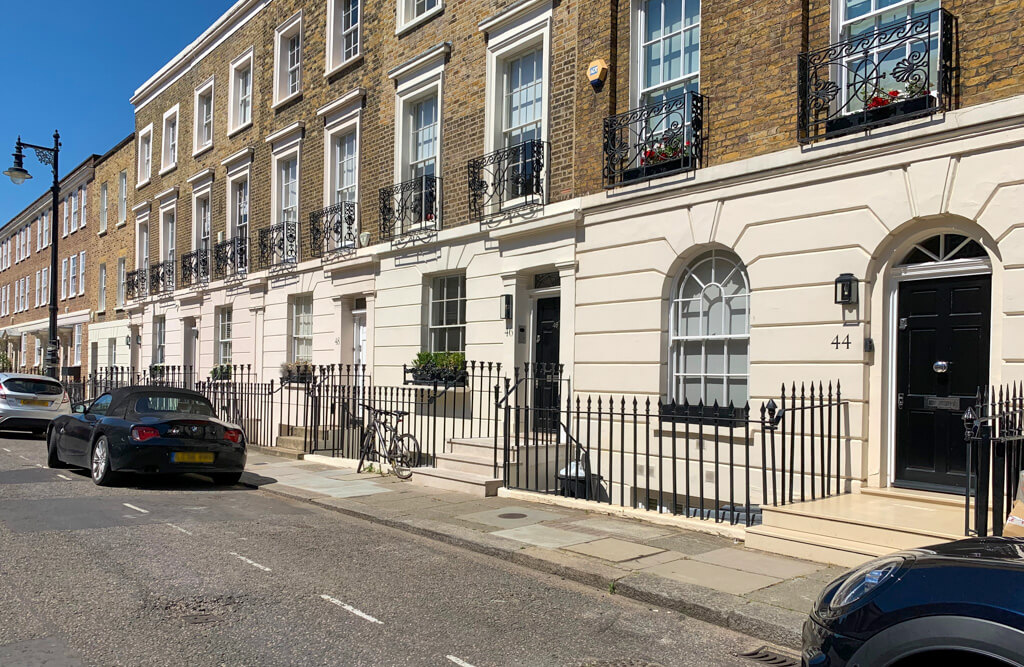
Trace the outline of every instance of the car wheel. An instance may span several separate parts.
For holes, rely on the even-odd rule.
[[[51,430],[46,434],[47,448],[47,465],[49,468],[62,469],[68,466],[59,458],[53,432]]]
[[[218,485],[223,485],[230,486],[238,483],[242,474],[241,472],[235,472],[231,473],[214,473],[210,475],[213,482]]]
[[[91,460],[91,476],[94,483],[100,486],[108,486],[113,482],[114,474],[110,469],[109,449],[108,442],[105,436],[101,436],[93,444]]]

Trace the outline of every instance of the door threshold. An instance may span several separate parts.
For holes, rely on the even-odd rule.
[[[891,488],[930,493],[963,497],[965,493],[964,487],[960,487],[919,482],[894,480]]]

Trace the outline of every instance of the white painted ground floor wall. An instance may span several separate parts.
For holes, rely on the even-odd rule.
[[[365,298],[366,359],[375,384],[401,385],[403,369],[427,343],[428,289],[434,276],[466,274],[466,357],[473,360],[500,362],[506,367],[533,361],[537,300],[553,294],[560,296],[559,354],[577,394],[665,396],[668,389],[670,295],[680,274],[690,262],[713,248],[739,257],[750,279],[749,394],[752,405],[777,396],[782,382],[839,381],[848,400],[853,478],[869,485],[887,485],[891,475],[895,293],[901,271],[896,267],[916,243],[943,232],[974,238],[985,249],[992,280],[991,383],[1024,379],[1024,98],[1014,98],[861,135],[700,170],[692,176],[666,179],[549,206],[533,218],[512,218],[446,229],[428,243],[378,245],[328,263],[304,261],[292,272],[221,282],[132,306],[132,324],[140,329],[142,364],[152,360],[154,316],[167,318],[166,364],[187,364],[186,330],[195,329],[195,362],[203,378],[215,363],[215,308],[233,308],[232,363],[252,365],[262,380],[277,379],[281,363],[292,359],[289,305],[296,294],[313,294],[313,359],[316,364],[351,364],[355,337],[353,308]],[[859,279],[859,305],[849,308],[834,304],[834,280],[844,272]],[[534,290],[534,275],[558,273],[560,285],[553,290]],[[514,317],[507,321],[501,312],[501,295],[513,295]],[[874,352],[865,350],[865,339],[873,340]],[[851,345],[833,345],[837,336]]]

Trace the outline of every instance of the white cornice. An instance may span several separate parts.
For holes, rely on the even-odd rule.
[[[509,22],[514,21],[535,8],[545,5],[550,5],[551,0],[520,0],[491,17],[483,20],[478,23],[478,30],[484,32],[489,32]]]
[[[324,117],[333,113],[357,101],[361,102],[365,97],[366,92],[364,88],[358,87],[344,94],[340,97],[317,110],[317,117]]]
[[[273,143],[288,138],[297,133],[301,134],[304,132],[305,122],[300,120],[295,122],[288,126],[269,135],[265,138],[266,143]]]
[[[388,71],[388,77],[394,80],[398,79],[415,70],[439,58],[447,56],[451,51],[451,42],[442,42],[415,56],[409,60]]]
[[[208,179],[213,179],[215,172],[213,168],[206,168],[187,179],[188,183],[193,186],[198,182]]]
[[[172,187],[160,193],[156,196],[156,200],[162,205],[173,199],[177,199],[179,191],[178,186],[172,186]]]
[[[148,215],[150,211],[151,202],[147,200],[135,205],[131,209],[133,214],[137,217],[144,213]]]
[[[198,63],[269,4],[272,0],[239,0],[204,32],[136,90],[130,100],[137,112]]]
[[[230,166],[245,160],[251,161],[253,156],[253,147],[246,147],[221,161],[221,166]]]

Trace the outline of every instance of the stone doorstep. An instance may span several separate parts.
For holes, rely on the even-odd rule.
[[[612,563],[606,565],[585,556],[525,544],[521,541],[508,539],[496,532],[488,533],[436,520],[397,516],[391,511],[380,511],[371,504],[363,504],[346,499],[325,497],[320,494],[295,494],[272,485],[261,490],[407,532],[575,581],[602,590],[608,590],[614,581],[614,593],[636,600],[681,612],[691,617],[744,633],[781,646],[798,649],[801,644],[801,627],[806,615],[792,610],[685,582],[681,578],[673,579],[655,575],[646,570],[635,572]],[[672,559],[654,567],[674,566],[680,560]],[[602,539],[596,536],[586,536],[591,541]],[[708,567],[715,567],[704,563],[687,561]],[[548,527],[535,525],[525,529]],[[742,573],[754,578],[761,575]],[[664,554],[644,557],[654,559]],[[572,533],[556,529],[548,529],[563,533]]]

